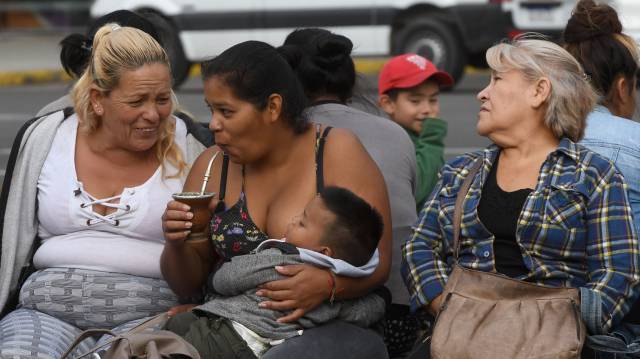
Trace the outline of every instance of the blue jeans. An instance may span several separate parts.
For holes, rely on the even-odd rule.
[[[600,295],[586,288],[580,288],[581,298],[581,315],[590,334],[586,339],[585,346],[590,353],[590,357],[597,359],[619,359],[640,358],[640,325],[627,323],[622,323],[615,328],[609,333],[603,333],[601,325],[601,300]]]
[[[617,359],[640,358],[640,325],[636,324],[623,323],[617,327],[608,335],[593,335],[588,337],[586,341],[587,346],[595,351],[595,358],[600,359]]]
[[[266,359],[277,359],[300,358],[314,359],[329,358],[378,359],[389,359],[383,338],[372,330],[358,327],[352,324],[339,321],[335,321],[312,329],[305,330],[301,336],[288,339],[268,350],[261,358]]]

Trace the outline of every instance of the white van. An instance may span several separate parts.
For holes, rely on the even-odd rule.
[[[94,18],[118,9],[144,10],[156,12],[170,19],[179,48],[172,54],[176,81],[180,82],[187,74],[188,64],[214,56],[232,45],[247,40],[261,40],[277,46],[282,44],[287,34],[296,28],[309,27],[321,27],[349,37],[354,43],[354,56],[380,56],[408,52],[417,52],[431,59],[437,66],[446,70],[457,80],[461,77],[466,64],[483,55],[486,49],[507,35],[511,20],[500,4],[504,0],[436,0],[432,1],[400,0],[317,0],[313,1],[289,0],[246,0],[224,1],[170,0],[96,0],[92,7],[91,14]]]
[[[503,9],[512,13],[514,27],[521,31],[537,31],[554,35],[560,35],[571,15],[573,9],[577,3],[577,0],[514,0],[507,2],[503,2]],[[619,16],[625,33],[634,38],[640,43],[640,0],[599,0],[608,4],[617,10]]]

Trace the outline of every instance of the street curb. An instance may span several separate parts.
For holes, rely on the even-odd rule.
[[[34,84],[61,83],[70,82],[72,79],[62,70],[29,70],[27,71],[0,71],[0,87],[17,86]],[[356,58],[354,61],[357,73],[366,75],[376,75],[380,70],[388,58]],[[201,75],[200,66],[196,64],[191,67],[189,74],[190,77],[196,77]],[[468,66],[465,70],[466,74],[479,73],[485,73],[487,69],[480,69]]]
[[[10,71],[0,72],[0,87],[15,86],[34,84],[39,84],[61,82],[68,82],[72,79],[62,70],[29,70],[27,71]]]
[[[378,74],[384,64],[389,58],[355,58],[354,61],[356,72],[366,75],[373,75]],[[191,67],[189,72],[189,76],[192,77],[201,76],[200,65],[196,64]]]

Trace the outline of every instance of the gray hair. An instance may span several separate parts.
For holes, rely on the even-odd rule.
[[[526,79],[533,82],[545,77],[551,82],[551,91],[547,101],[547,107],[544,120],[546,125],[557,138],[567,137],[576,143],[583,137],[586,124],[586,117],[593,109],[596,103],[597,96],[590,84],[580,64],[571,54],[555,43],[546,40],[540,39],[538,35],[525,34],[525,36],[517,37],[511,41],[498,44],[487,50],[486,57],[488,65],[497,72],[503,72],[514,70],[520,71]]]

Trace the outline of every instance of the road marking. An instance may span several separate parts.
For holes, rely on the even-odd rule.
[[[4,71],[0,72],[0,86],[16,86],[28,84],[37,84],[57,82],[71,82],[71,77],[62,70],[44,69],[38,70],[12,71]]]
[[[392,57],[356,57],[353,58],[356,71],[357,73],[373,75],[378,74],[383,66]],[[490,73],[489,69],[470,66],[466,66],[464,70],[466,74],[486,74]],[[201,68],[199,64],[194,64],[189,71],[189,77],[201,77]]]

